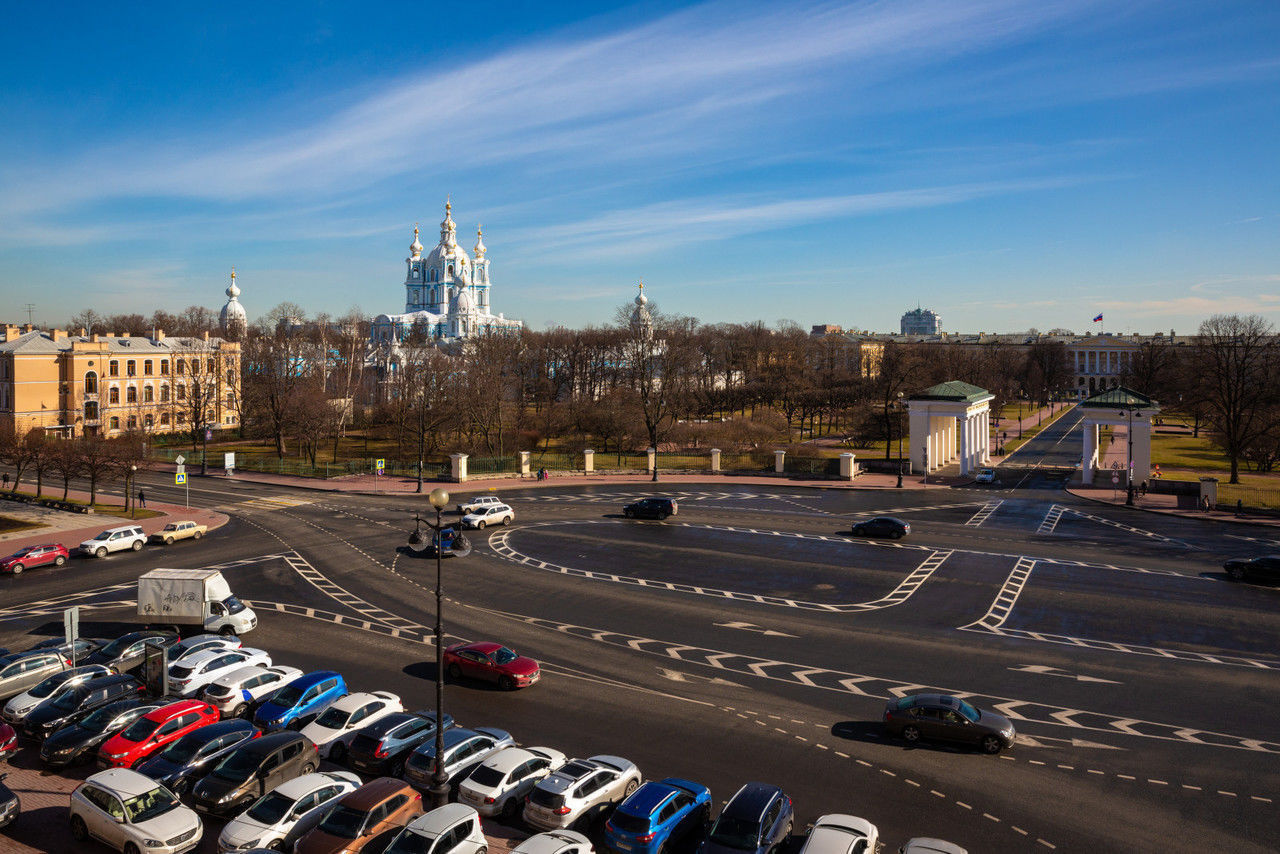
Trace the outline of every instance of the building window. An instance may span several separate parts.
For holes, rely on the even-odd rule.
[[[138,403],[137,389],[130,385],[126,390],[126,402],[131,404]]]
[[[170,426],[170,417],[169,413],[165,412],[161,414],[160,422],[162,426]]]
[[[214,359],[210,358],[206,360],[206,373],[212,375],[216,373],[215,363]]]
[[[149,384],[143,388],[143,401],[146,403],[150,403],[154,402],[154,390]]]
[[[177,374],[181,376],[185,375],[185,362],[178,358],[175,362]]]
[[[160,400],[163,404],[169,402],[170,395],[169,391],[169,387],[166,383],[160,387]]]
[[[109,429],[113,431],[119,430],[120,426],[120,421],[118,416],[112,416],[109,420]]]
[[[176,392],[177,400],[186,400],[186,393],[185,386],[180,385],[176,387]]]
[[[436,281],[437,277],[437,272],[433,267],[429,272],[428,280],[432,282]],[[434,299],[434,289],[432,292]]]
[[[168,375],[169,371],[169,361],[166,359],[160,361],[160,371],[161,375]]]
[[[87,422],[96,422],[99,417],[99,410],[98,403],[95,401],[85,402],[83,418]]]
[[[97,377],[96,372],[90,371],[85,374],[84,379],[84,390],[86,394],[97,394],[98,390]]]
[[[154,415],[149,413],[145,415],[144,425],[148,429],[152,429],[154,426]]]
[[[128,360],[126,364],[126,372],[127,376],[132,377],[136,375],[136,364],[135,360]]]
[[[153,361],[149,359],[144,361],[144,367],[143,365],[144,375],[148,376],[152,375],[153,369]]]
[[[110,404],[119,404],[119,390],[116,386],[109,389],[108,395]]]
[[[119,376],[119,363],[116,359],[109,362],[109,376],[114,377]]]
[[[137,417],[133,415],[127,416],[127,430],[137,430]]]

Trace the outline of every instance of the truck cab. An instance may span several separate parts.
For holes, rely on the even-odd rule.
[[[138,578],[138,617],[149,622],[200,626],[204,632],[241,636],[257,626],[257,615],[234,595],[222,574],[216,570],[180,569],[155,569]]]

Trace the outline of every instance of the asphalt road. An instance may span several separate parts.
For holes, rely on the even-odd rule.
[[[652,490],[678,498],[680,514],[663,522],[624,520],[620,506],[646,489],[578,486],[505,494],[517,511],[514,526],[473,533],[474,553],[443,562],[446,639],[498,639],[543,662],[546,677],[534,688],[508,694],[470,682],[446,687],[446,707],[460,723],[507,728],[521,743],[550,745],[573,755],[613,753],[633,759],[648,778],[679,776],[707,783],[720,804],[748,779],[778,783],[795,798],[798,831],[825,812],[853,813],[877,823],[888,851],[915,835],[948,838],[974,851],[1273,851],[1280,834],[1280,728],[1275,713],[1280,669],[1280,588],[1227,584],[1219,571],[1224,557],[1257,551],[1256,531],[1085,503],[1056,488],[1028,446],[1014,480],[983,488],[862,492],[713,484]],[[262,624],[245,642],[270,650],[280,664],[340,670],[354,690],[396,690],[412,708],[434,704],[434,561],[413,554],[403,545],[426,498],[338,495],[197,478],[191,501],[230,513],[233,522],[204,540],[0,579],[0,646],[20,647],[38,633],[60,633],[62,607],[118,601],[128,590],[99,592],[155,566],[222,566],[235,591],[259,609]],[[999,757],[935,744],[911,749],[879,733],[885,699],[927,688],[965,694],[976,706],[1008,712],[1019,730],[1019,744]],[[913,534],[897,542],[855,540],[847,534],[853,520],[884,512],[909,520]],[[120,608],[85,611],[82,633],[108,631]],[[158,500],[180,499],[181,492],[158,481],[145,486]],[[1044,444],[1073,427],[1065,420],[1042,433]]]

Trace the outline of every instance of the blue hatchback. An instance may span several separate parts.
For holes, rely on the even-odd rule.
[[[696,832],[700,834],[709,824],[711,805],[711,792],[706,786],[678,778],[667,778],[660,781],[645,783],[617,807],[605,826],[605,839],[607,847],[622,854],[657,854],[669,843]]]
[[[345,683],[341,675],[332,671],[316,671],[299,677],[271,694],[254,714],[253,722],[266,733],[287,728],[298,730],[330,705],[348,693]]]

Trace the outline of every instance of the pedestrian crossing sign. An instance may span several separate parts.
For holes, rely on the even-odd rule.
[[[376,468],[380,474],[385,468],[385,459],[380,458],[375,461]]]
[[[175,485],[182,485],[186,484],[186,480],[187,476],[185,472],[180,473],[175,473]]]

